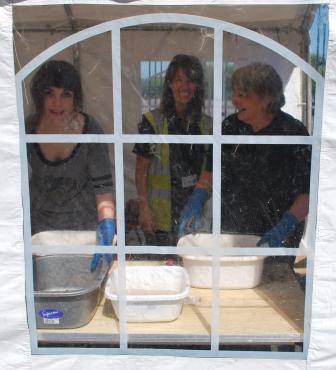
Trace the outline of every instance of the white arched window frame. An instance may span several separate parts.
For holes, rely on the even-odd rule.
[[[30,203],[29,199],[27,154],[26,149],[28,143],[113,143],[115,152],[115,179],[116,177],[118,243],[118,247],[76,246],[66,246],[48,247],[48,252],[55,254],[72,253],[117,253],[118,257],[119,289],[120,289],[119,310],[120,348],[39,348],[36,330],[30,330],[32,351],[36,354],[76,353],[133,354],[163,354],[218,357],[251,357],[303,359],[307,357],[310,332],[313,263],[317,206],[318,178],[324,86],[324,79],[314,68],[294,53],[280,44],[262,35],[248,29],[227,22],[209,18],[184,14],[164,13],[135,16],[106,22],[79,32],[58,42],[37,56],[17,73],[16,78],[17,101],[20,126],[22,173],[22,187],[24,211],[24,229],[26,276],[26,289],[28,320],[30,328],[36,328],[34,305],[32,253],[45,253],[45,245],[32,245],[30,223]],[[154,246],[125,246],[124,191],[123,156],[123,143],[149,143],[205,143],[213,145],[213,168],[221,168],[221,144],[304,144],[312,146],[310,197],[310,209],[304,241],[299,248],[228,248],[222,249],[216,245],[211,248],[213,268],[213,282],[211,336],[211,347],[210,351],[196,350],[167,350],[133,349],[127,348],[127,330],[125,314],[125,253],[171,253],[171,247],[160,247],[160,251]],[[154,135],[122,134],[122,118],[120,32],[124,27],[152,24],[174,23],[195,25],[214,29],[214,98],[213,135],[184,136],[180,135]],[[303,352],[291,353],[223,351],[219,349],[219,258],[224,255],[253,255],[270,256],[299,255],[308,257],[305,305],[304,343]],[[229,32],[250,40],[272,50],[299,68],[316,83],[316,93],[313,136],[221,136],[222,109],[223,32]],[[105,32],[111,32],[112,50],[113,97],[114,115],[114,134],[96,135],[30,135],[25,132],[23,94],[23,83],[26,77],[44,62],[63,50],[77,43]],[[220,202],[213,201],[213,234],[220,236]],[[201,255],[209,252],[201,248],[175,248],[173,253]],[[221,180],[220,171],[213,171],[213,194],[220,194]]]

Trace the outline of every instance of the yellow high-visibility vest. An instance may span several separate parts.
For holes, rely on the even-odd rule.
[[[149,205],[151,209],[154,221],[157,229],[163,231],[172,232],[171,207],[171,184],[170,169],[169,148],[169,144],[150,144],[151,149],[150,152],[152,156],[147,176],[147,182]],[[156,135],[159,134],[168,135],[168,122],[167,117],[162,114],[158,109],[143,114],[151,125]],[[201,133],[209,134],[212,132],[211,127],[212,121],[209,116],[202,115],[200,126]],[[205,159],[204,157],[203,168],[205,165]]]

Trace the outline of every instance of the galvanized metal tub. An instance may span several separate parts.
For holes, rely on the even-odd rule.
[[[94,272],[90,272],[90,263],[92,256],[88,255],[73,255],[68,255],[34,256],[34,293],[36,320],[37,329],[63,329],[76,328],[87,324],[92,318],[104,293],[104,285],[109,267],[107,263],[103,258]]]

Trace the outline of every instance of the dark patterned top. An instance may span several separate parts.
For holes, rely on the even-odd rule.
[[[221,218],[221,225],[224,232],[250,233],[262,235],[280,221],[283,214],[289,209],[300,194],[309,193],[311,147],[307,145],[257,144],[222,145]],[[266,128],[254,133],[251,126],[239,120],[236,114],[230,116],[222,122],[222,135],[309,135],[303,124],[288,114],[280,111]],[[289,242],[296,244],[300,241],[299,231]]]
[[[50,230],[95,230],[97,223],[96,194],[112,193],[112,186],[111,166],[107,144],[101,143],[78,143],[75,147],[70,156],[63,160],[55,161],[49,161],[44,158],[38,144],[28,144],[28,158],[30,169],[30,192],[32,233]],[[85,123],[83,129],[83,134],[103,134],[101,127],[92,117],[85,115]]]

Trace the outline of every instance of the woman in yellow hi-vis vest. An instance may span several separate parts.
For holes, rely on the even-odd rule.
[[[208,160],[209,152],[213,149],[207,145],[199,144],[168,144],[146,143],[135,145],[133,151],[137,156],[135,180],[139,199],[139,213],[140,223],[146,236],[146,244],[151,245],[176,245],[177,238],[182,235],[187,227],[199,228],[203,206],[210,193],[212,178],[212,161]],[[204,99],[204,76],[202,66],[198,58],[189,55],[179,54],[174,57],[170,63],[166,73],[160,107],[143,115],[142,120],[139,124],[139,133],[144,134],[195,135],[212,134],[212,119],[203,113]]]

